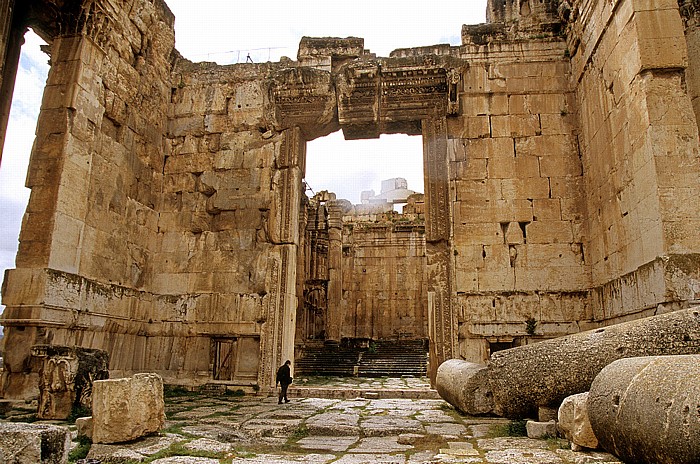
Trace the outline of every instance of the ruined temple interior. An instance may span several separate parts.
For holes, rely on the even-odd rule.
[[[483,363],[493,351],[687,307],[700,299],[700,7],[697,0],[489,0],[486,24],[463,26],[460,44],[394,50],[388,58],[369,54],[360,38],[300,38],[297,60],[229,65],[188,62],[175,49],[174,17],[164,0],[0,0],[0,120],[6,124],[22,36],[30,26],[49,44],[50,67],[27,178],[31,196],[23,222],[15,269],[6,270],[2,291],[6,347],[0,394],[18,399],[37,395],[39,370],[32,346],[52,345],[106,350],[113,378],[139,372],[158,372],[167,382],[201,384],[219,381],[266,390],[275,386],[275,368],[298,354],[313,340],[428,339],[431,379],[440,363],[453,357]],[[339,130],[350,140],[393,133],[422,136],[426,194],[410,197],[402,215],[378,202],[355,205],[326,191],[309,199],[304,192],[306,142]]]

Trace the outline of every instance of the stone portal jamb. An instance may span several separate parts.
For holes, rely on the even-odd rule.
[[[447,122],[445,117],[423,120],[422,125],[424,160],[424,181],[426,200],[426,240],[429,331],[430,345],[430,361],[429,376],[434,383],[438,366],[447,359],[451,359],[456,351],[455,331],[456,325],[451,303],[452,281],[453,272],[450,257],[451,242],[450,237],[451,211],[449,197],[449,170],[447,148]]]

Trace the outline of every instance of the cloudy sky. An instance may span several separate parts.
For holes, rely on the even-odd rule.
[[[361,37],[365,39],[365,47],[380,56],[388,56],[393,49],[446,43],[459,45],[462,24],[475,24],[485,21],[486,0],[441,0],[434,3],[412,0],[356,0],[352,2],[269,0],[262,2],[236,2],[229,0],[166,0],[176,17],[176,48],[191,61],[214,61],[221,64],[244,62],[248,54],[255,62],[276,61],[283,55],[295,59],[301,36],[326,37]],[[422,192],[422,143],[420,137],[384,136],[377,140],[363,141],[345,141],[340,132],[309,143],[307,149],[307,181],[314,191],[329,190],[358,204],[360,191],[372,189],[379,193],[381,180],[396,177],[406,177],[411,189]],[[47,57],[39,50],[40,40],[30,32],[23,50],[0,172],[0,270],[13,267],[22,215],[29,195],[24,183],[42,91],[48,70]]]

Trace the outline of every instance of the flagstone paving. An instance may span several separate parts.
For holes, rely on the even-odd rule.
[[[407,464],[446,463],[534,464],[603,464],[620,462],[606,452],[572,452],[564,440],[534,440],[523,437],[501,437],[509,421],[498,418],[480,418],[461,415],[443,400],[435,399],[301,398],[296,396],[289,404],[277,405],[277,397],[233,396],[206,396],[185,393],[166,398],[167,424],[161,434],[127,444],[115,445],[93,445],[87,459],[78,462],[82,464],[150,462],[157,464],[255,464],[259,463],[352,464],[377,463]],[[388,383],[399,389],[407,383],[394,380],[364,380],[369,384],[377,382],[376,389]],[[347,388],[354,388],[361,382],[348,380]]]

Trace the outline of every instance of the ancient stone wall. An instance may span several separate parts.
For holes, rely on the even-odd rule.
[[[347,139],[376,137],[383,132],[423,136],[425,191],[425,255],[412,251],[420,232],[392,229],[353,231],[358,264],[352,272],[343,253],[343,204],[328,202],[326,334],[333,339],[342,338],[348,319],[374,313],[374,308],[351,306],[362,289],[344,285],[345,278],[359,285],[369,281],[356,270],[383,266],[376,257],[400,258],[376,245],[405,252],[405,277],[425,283],[408,289],[427,306],[427,325],[433,373],[442,360],[458,357],[481,362],[491,351],[690,304],[700,292],[699,175],[697,57],[697,2],[622,0],[580,0],[576,1],[492,0],[488,5],[490,24],[463,27],[461,46],[440,45],[398,50],[386,59],[365,52],[362,39],[302,38],[297,61],[223,66],[185,61],[174,49],[173,17],[162,0],[141,0],[129,5],[114,0],[76,1],[61,7],[49,0],[31,0],[25,17],[52,42],[50,70],[28,176],[32,193],[22,229],[16,267],[4,279],[6,343],[4,394],[26,396],[36,392],[38,376],[29,355],[32,344],[74,345],[108,350],[113,377],[139,371],[158,371],[165,379],[218,380],[248,385],[274,386],[274,368],[293,355],[296,315],[306,264],[304,190],[305,142],[341,129]],[[376,297],[400,284],[399,273],[376,285]]]
[[[679,0],[680,13],[684,23],[688,54],[688,66],[686,69],[686,82],[688,93],[691,98],[696,118],[696,122],[700,122],[700,2],[697,0]]]
[[[584,175],[583,190],[586,202],[587,256],[591,266],[593,318],[607,322],[676,308],[696,299],[700,285],[700,242],[696,233],[700,204],[696,200],[700,186],[697,180],[700,173],[697,124],[685,85],[685,71],[689,66],[683,26],[676,0],[658,2],[614,1],[575,1],[569,22],[568,43],[581,130],[580,143]]]
[[[112,354],[113,368],[144,369],[163,367],[153,355],[147,356],[147,338],[137,336],[154,318],[155,296],[148,292],[154,255],[160,247],[157,228],[164,155],[164,138],[170,94],[170,59],[174,44],[173,16],[161,0],[145,2],[139,9],[114,1],[86,2],[64,7],[61,26],[41,29],[61,31],[51,38],[51,67],[44,95],[27,180],[32,192],[22,229],[15,269],[6,275],[3,296],[7,308],[4,315],[8,343],[25,366],[33,343],[52,343],[104,348]],[[9,380],[23,383],[25,368],[21,363],[9,366]],[[139,346],[135,351],[119,350],[122,346]],[[25,389],[19,385],[8,389],[21,392]],[[58,10],[54,4],[45,11]]]
[[[526,343],[531,336],[552,337],[581,330],[578,323],[592,319],[586,288],[591,277],[585,251],[586,233],[584,227],[585,210],[582,194],[582,168],[577,140],[578,130],[570,64],[564,40],[545,28],[509,30],[510,20],[489,26],[464,26],[460,56],[466,63],[460,84],[461,114],[449,120],[450,189],[454,214],[453,226],[456,308],[459,323],[460,357],[476,360],[485,359],[492,350]]]
[[[305,263],[298,277],[303,283],[297,313],[296,344],[302,344],[312,339],[340,341],[344,339],[427,339],[427,306],[426,253],[422,205],[414,201],[404,215],[394,211],[391,204],[385,203],[352,206],[347,200],[335,200],[335,195],[320,191],[309,203],[301,258]]]
[[[373,222],[367,222],[345,218],[343,233],[343,294],[341,305],[344,315],[342,337],[380,339],[408,338],[413,339],[427,338],[427,284],[425,278],[426,261],[424,229],[423,220],[405,218],[393,213],[386,213]]]

